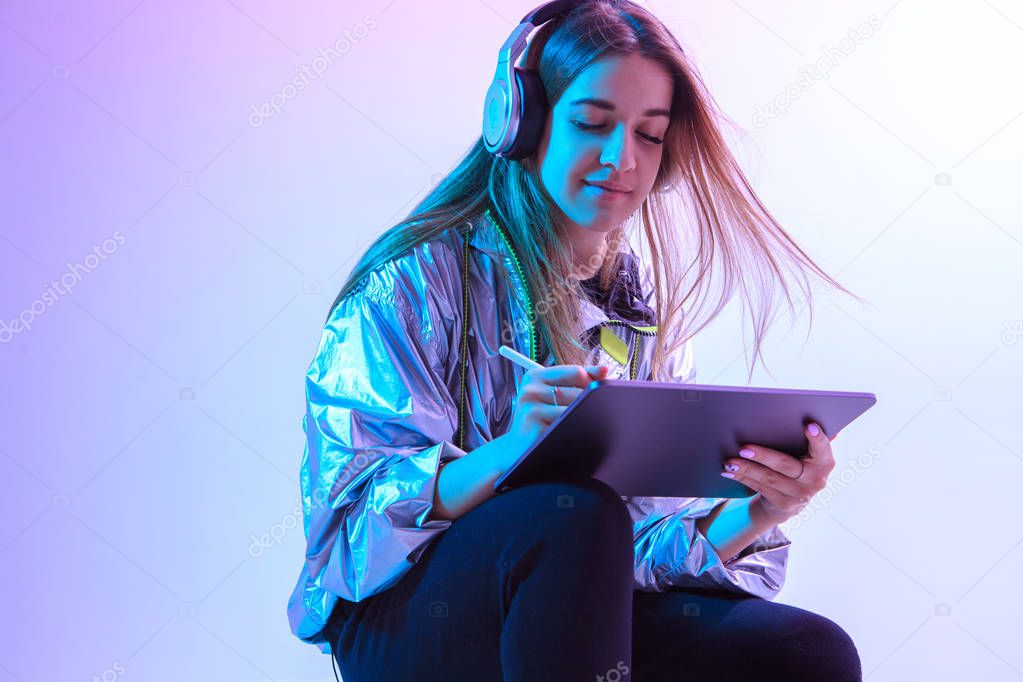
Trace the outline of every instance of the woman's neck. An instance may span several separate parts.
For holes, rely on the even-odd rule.
[[[580,279],[585,279],[590,277],[598,271],[606,254],[607,246],[606,234],[600,231],[582,228],[570,224],[567,229],[567,236],[570,243],[573,255],[573,272]]]

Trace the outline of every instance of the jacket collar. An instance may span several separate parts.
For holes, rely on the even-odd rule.
[[[619,267],[607,290],[602,290],[599,285],[599,274],[580,282],[580,286],[587,295],[585,301],[600,310],[606,321],[608,315],[633,327],[647,328],[657,324],[656,312],[648,306],[642,290],[643,284],[641,277],[639,260],[631,248],[627,251],[622,252]]]
[[[506,248],[503,241],[497,231],[497,227],[489,212],[484,212],[476,222],[469,243],[478,250],[497,257],[512,257]]]

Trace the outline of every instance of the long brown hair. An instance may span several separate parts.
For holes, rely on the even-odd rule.
[[[538,71],[552,108],[575,77],[593,62],[606,57],[639,54],[664,66],[674,81],[671,120],[664,137],[662,161],[653,186],[637,213],[606,235],[610,244],[622,244],[641,224],[643,260],[650,262],[659,327],[651,377],[658,380],[665,356],[707,326],[727,304],[738,284],[754,323],[754,358],[749,367],[751,376],[765,332],[773,317],[775,283],[781,284],[791,312],[793,305],[786,269],[800,276],[812,319],[812,298],[807,274],[813,272],[835,288],[857,298],[827,274],[794,242],[755,194],[719,130],[718,120],[734,124],[720,111],[693,64],[671,32],[645,8],[627,0],[593,0],[540,27],[532,38],[524,65]],[[539,344],[551,350],[557,364],[583,364],[586,350],[573,333],[579,313],[579,277],[573,275],[573,257],[562,226],[563,215],[541,183],[536,153],[517,162],[488,154],[481,136],[457,165],[401,222],[385,232],[367,249],[343,285],[330,311],[374,268],[451,229],[464,231],[466,224],[490,208],[513,245],[533,300],[557,290],[558,305],[536,306],[533,315]],[[619,266],[618,248],[608,248],[598,272],[605,287]],[[724,280],[716,300],[709,299],[714,274]],[[684,251],[695,253],[687,261]]]

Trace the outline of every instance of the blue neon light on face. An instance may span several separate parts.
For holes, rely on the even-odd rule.
[[[606,58],[593,63],[578,75],[555,104],[548,118],[539,148],[541,182],[576,230],[604,233],[622,224],[642,203],[652,187],[661,163],[664,136],[670,120],[665,114],[671,107],[672,81],[666,69],[655,61],[634,54]],[[615,202],[599,201],[602,192],[586,185],[583,181],[614,181],[632,190]],[[582,103],[578,100],[597,100]]]

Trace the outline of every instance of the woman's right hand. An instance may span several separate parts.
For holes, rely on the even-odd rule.
[[[606,366],[556,365],[526,371],[520,384],[510,426],[504,437],[509,443],[507,466],[511,466],[538,438],[545,428],[558,418],[591,381],[605,378],[609,371]]]

